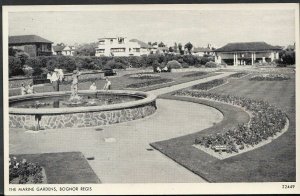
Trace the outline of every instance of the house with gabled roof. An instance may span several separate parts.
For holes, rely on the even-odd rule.
[[[219,63],[224,62],[228,65],[252,65],[257,62],[262,63],[267,62],[271,62],[276,59],[279,59],[279,51],[283,49],[282,48],[278,46],[273,46],[264,42],[241,42],[237,43],[230,43],[222,47],[215,50],[214,49],[215,55],[215,62]]]
[[[52,55],[52,42],[46,39],[36,35],[20,35],[18,36],[9,36],[9,48],[11,48],[24,51],[25,52],[31,57],[40,56],[48,56]]]

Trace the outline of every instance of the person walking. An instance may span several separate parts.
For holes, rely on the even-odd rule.
[[[53,71],[51,78],[51,80],[50,80],[52,84],[54,91],[59,91],[59,77],[57,72],[55,71]]]

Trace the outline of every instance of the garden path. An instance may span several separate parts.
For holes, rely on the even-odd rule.
[[[212,126],[223,119],[222,113],[213,108],[204,105],[180,101],[159,99],[158,98],[157,103],[158,108],[156,113],[143,119],[107,126],[88,128],[44,130],[37,133],[31,133],[18,129],[10,129],[10,153],[15,154],[47,153],[52,152],[58,152],[81,151],[87,157],[94,157],[94,160],[89,160],[90,165],[103,183],[182,183],[205,182],[205,180],[178,164],[161,153],[151,148],[150,143],[184,135],[196,132]]]

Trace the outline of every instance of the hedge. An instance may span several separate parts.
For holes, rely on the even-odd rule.
[[[83,69],[100,70],[108,67],[114,69],[124,69],[128,67],[139,68],[152,67],[156,67],[158,66],[162,68],[165,67],[168,62],[173,61],[178,61],[183,67],[204,65],[208,62],[212,60],[211,57],[202,57],[191,55],[165,54],[152,54],[148,55],[137,56],[121,57],[109,57],[103,56],[99,57],[91,56],[41,56],[28,58],[23,55],[19,55],[18,57],[13,57],[21,59],[21,63],[23,66],[23,62],[34,69],[34,75],[41,75],[43,68],[50,70],[57,68],[63,69],[67,72],[71,72],[78,67]],[[13,67],[13,66],[18,67],[20,62],[15,59],[10,62],[12,63],[16,63],[16,65],[9,64]]]

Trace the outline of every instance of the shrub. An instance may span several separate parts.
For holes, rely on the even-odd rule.
[[[232,74],[228,77],[236,78],[240,78],[248,74],[244,72],[239,72],[237,73]]]
[[[290,77],[286,75],[282,74],[263,74],[261,75],[256,75],[251,77],[250,80],[263,81],[277,81],[286,80],[290,79]]]
[[[28,58],[26,62],[26,66],[27,64],[30,68],[31,66],[33,70],[33,76],[38,76],[42,74],[43,72],[42,68],[41,70],[42,64],[42,63],[39,58],[38,58],[30,57],[32,58]]]
[[[109,61],[105,64],[104,68],[105,66],[105,68],[118,69],[125,69],[126,67],[126,65],[120,62],[116,62],[114,59]]]
[[[54,69],[58,67],[58,63],[56,59],[54,59],[56,60],[52,59],[50,60],[46,63],[46,67],[48,71],[54,71]]]
[[[172,69],[177,69],[182,68],[181,64],[177,61],[175,60],[171,60],[173,61],[169,61],[167,64],[167,67],[170,67]]]
[[[189,65],[188,64],[184,62],[185,63],[180,64],[182,65],[182,68],[189,68]]]
[[[59,68],[61,69],[65,69],[67,72],[71,72],[77,68],[77,67],[80,68],[82,64],[81,63],[81,62],[76,64],[75,58],[73,57],[63,56],[59,56],[58,59]]]
[[[21,63],[21,65],[24,65],[29,57],[29,55],[27,53],[23,52],[19,53],[17,53],[16,57],[20,59]]]
[[[205,65],[205,67],[210,68],[216,68],[218,66],[215,62],[209,61],[211,62],[207,62]]]
[[[22,69],[23,68],[21,60],[18,58],[13,56],[9,56],[9,76],[13,76],[20,75],[24,74],[24,73]]]
[[[202,65],[206,65],[206,63],[211,61],[212,60],[208,57],[202,57],[200,61],[201,66]]]
[[[138,74],[133,74],[129,76],[129,78],[138,79],[155,79],[160,78],[160,75],[156,74],[144,73],[136,73]]]
[[[9,160],[9,181],[10,183],[17,178],[19,180],[15,183],[21,184],[32,183],[38,184],[36,183],[42,183],[43,181],[42,168],[40,165],[33,163],[27,162],[26,159],[21,160],[23,161],[19,161],[15,158],[17,157],[10,157]]]

